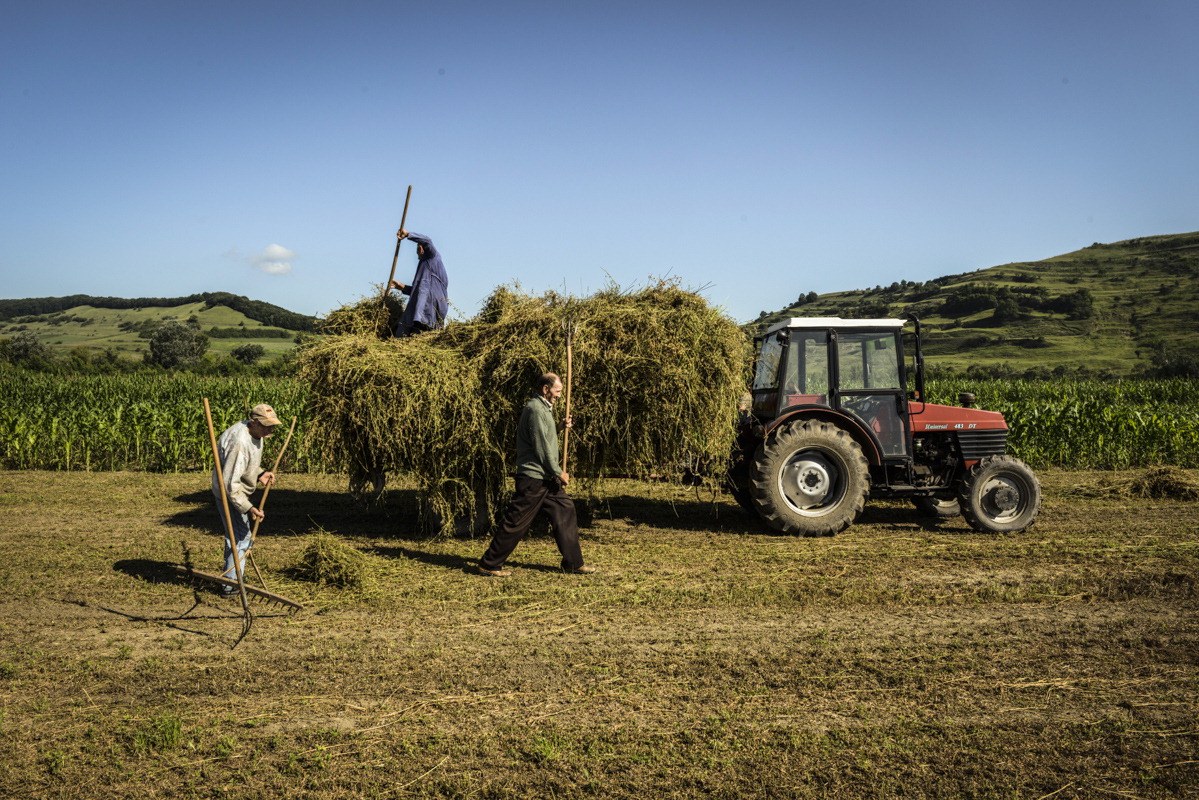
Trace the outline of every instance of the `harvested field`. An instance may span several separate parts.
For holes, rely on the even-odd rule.
[[[287,475],[271,496],[255,555],[272,590],[305,602],[307,609],[292,617],[263,609],[246,640],[230,649],[241,628],[238,604],[205,591],[189,617],[194,592],[164,574],[188,546],[200,569],[217,570],[221,545],[205,475],[192,474],[0,472],[0,698],[0,796],[11,797],[896,797],[1199,797],[1199,502],[1084,490],[1111,484],[1110,473],[1045,472],[1043,513],[1033,530],[1009,537],[975,534],[960,519],[930,524],[906,504],[870,504],[860,523],[834,538],[802,539],[768,534],[733,506],[672,485],[614,481],[605,513],[584,534],[584,553],[601,571],[590,577],[561,575],[551,539],[537,536],[517,548],[512,579],[488,579],[470,572],[484,540],[416,537],[415,503],[400,489],[370,512],[354,507],[339,476]],[[295,568],[321,530],[360,551],[372,579],[344,590],[305,579]]]

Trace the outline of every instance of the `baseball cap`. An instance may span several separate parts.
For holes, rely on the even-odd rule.
[[[273,407],[268,404],[262,403],[253,407],[250,414],[250,418],[265,426],[276,426],[282,424],[277,416]]]

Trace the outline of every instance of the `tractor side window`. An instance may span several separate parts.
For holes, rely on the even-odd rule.
[[[777,388],[777,376],[779,364],[783,350],[783,345],[778,337],[772,337],[762,343],[758,356],[753,387],[754,391]]]
[[[752,409],[754,414],[766,417],[774,417],[778,410],[779,393],[778,388],[779,368],[784,346],[783,340],[778,336],[774,336],[762,342],[757,359],[752,390]]]
[[[898,352],[895,333],[887,332],[874,333],[847,333],[840,336],[838,342],[838,359],[841,390],[884,388],[899,389],[899,378]]]

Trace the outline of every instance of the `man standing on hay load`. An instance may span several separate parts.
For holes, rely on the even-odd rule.
[[[517,465],[514,495],[503,513],[500,530],[496,533],[479,564],[480,573],[496,577],[505,577],[511,574],[503,565],[528,531],[539,510],[545,509],[550,517],[552,529],[562,558],[561,568],[568,573],[592,574],[596,568],[584,565],[579,543],[576,510],[572,500],[562,488],[570,482],[569,474],[560,467],[558,437],[552,409],[563,390],[563,383],[555,373],[544,373],[537,381],[534,395],[523,407],[517,430]]]
[[[395,331],[396,337],[403,337],[441,327],[447,315],[448,299],[448,279],[441,256],[427,236],[407,231],[402,228],[397,232],[398,239],[408,238],[417,244],[418,264],[412,285],[406,285],[392,279],[389,286],[408,296],[408,301]]]
[[[251,519],[257,521],[264,518],[264,513],[254,506],[250,498],[258,485],[271,486],[275,481],[274,472],[260,470],[263,439],[270,436],[280,421],[271,405],[263,403],[254,406],[248,419],[236,423],[224,431],[219,438],[218,447],[232,524],[237,545],[239,561],[243,566],[251,544]],[[228,537],[226,535],[224,546],[225,568],[222,576],[236,581],[237,574]],[[221,491],[215,467],[212,474],[212,489],[224,527],[224,516],[220,507]],[[230,586],[224,586],[221,594],[231,597],[237,590]]]

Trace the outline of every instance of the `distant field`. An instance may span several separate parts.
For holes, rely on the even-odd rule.
[[[925,325],[928,363],[961,371],[973,366],[993,368],[1004,365],[1021,372],[1031,369],[1079,369],[1123,375],[1151,364],[1156,346],[1199,348],[1199,330],[1193,322],[1199,313],[1199,232],[1146,237],[1109,244],[1096,243],[1077,251],[1037,261],[1010,263],[915,283],[898,274],[891,285],[806,296],[801,285],[790,287],[801,294],[795,303],[777,311],[765,312],[753,324],[757,329],[789,316],[919,317]],[[972,291],[1001,291],[1026,298],[1012,319],[997,320],[995,306],[945,313],[946,301]],[[1035,306],[1085,289],[1093,302],[1092,313],[1082,317]]]
[[[172,321],[185,322],[194,317],[202,332],[214,328],[244,328],[250,331],[263,330],[276,330],[223,305],[207,306],[202,302],[172,307],[152,307],[140,309],[112,309],[81,306],[55,313],[24,317],[0,323],[0,336],[11,336],[24,330],[32,332],[45,344],[60,352],[81,346],[100,351],[111,348],[128,359],[141,359],[141,353],[148,351],[148,340],[138,337],[136,331],[121,329],[121,324],[136,324],[148,321]],[[263,345],[268,357],[291,351],[295,348],[294,333],[284,338],[269,336],[246,338],[209,338],[209,351],[218,354],[227,354],[235,348],[248,343]]]
[[[596,576],[563,576],[552,541],[542,534],[523,543],[512,558],[513,578],[497,580],[471,573],[485,541],[415,537],[412,495],[400,490],[373,512],[358,510],[346,497],[339,477],[289,475],[271,496],[255,555],[269,586],[308,607],[292,618],[258,605],[250,636],[230,650],[241,629],[240,606],[165,576],[187,547],[199,568],[216,569],[220,549],[206,474],[0,472],[0,794],[12,798],[350,798],[433,797],[684,798],[1174,798],[1199,796],[1199,503],[1137,500],[1106,490],[1134,474],[1044,472],[1045,502],[1038,523],[1023,535],[974,534],[960,519],[932,524],[903,503],[870,504],[860,523],[833,538],[804,539],[766,534],[731,505],[676,487],[623,482],[582,544]],[[291,572],[313,530],[330,531],[365,555],[369,581],[361,591],[314,586]]]

